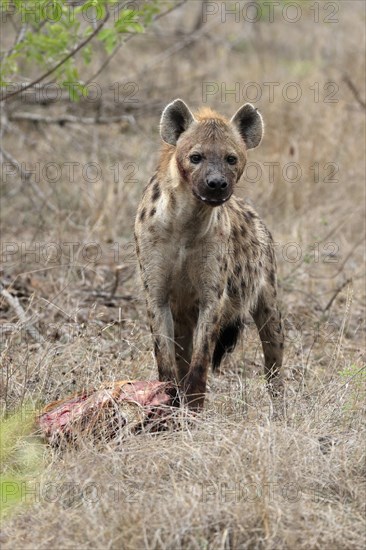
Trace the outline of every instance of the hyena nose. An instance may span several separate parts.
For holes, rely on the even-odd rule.
[[[228,184],[227,184],[226,180],[221,177],[210,177],[212,178],[207,178],[206,183],[208,187],[212,190],[216,190],[216,191],[225,189],[226,188]]]

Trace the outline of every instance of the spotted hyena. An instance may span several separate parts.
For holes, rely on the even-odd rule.
[[[282,362],[284,339],[281,318],[276,299],[276,264],[271,234],[252,207],[233,194],[245,167],[248,150],[258,146],[263,136],[263,122],[258,110],[247,103],[229,120],[206,107],[194,115],[182,100],[178,99],[166,106],[161,118],[160,131],[164,143],[157,169],[146,187],[138,209],[135,225],[136,248],[142,280],[146,295],[148,317],[154,341],[154,349],[160,380],[176,380],[191,408],[200,408],[203,404],[209,367],[218,368],[225,353],[233,350],[244,325],[244,317],[250,313],[255,321],[263,346],[267,384],[272,393],[278,393],[281,387],[279,372]]]

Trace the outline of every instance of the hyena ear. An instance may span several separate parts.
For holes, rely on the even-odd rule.
[[[251,149],[257,147],[262,140],[264,128],[262,117],[256,108],[251,104],[247,103],[240,108],[231,119],[231,122],[235,125],[246,145],[247,149]]]
[[[176,99],[164,109],[160,122],[160,134],[162,139],[167,143],[175,146],[179,137],[190,125],[195,120],[188,106],[180,99]]]

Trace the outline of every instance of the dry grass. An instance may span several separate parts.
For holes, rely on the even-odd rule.
[[[278,240],[280,284],[287,335],[285,370],[287,380],[286,413],[281,419],[274,414],[263,384],[261,349],[253,325],[249,323],[244,340],[218,376],[210,376],[206,411],[192,423],[184,423],[178,432],[132,436],[121,443],[96,446],[86,440],[84,448],[61,453],[44,447],[44,473],[26,479],[25,489],[36,491],[2,526],[3,548],[224,549],[323,549],[364,548],[365,538],[365,392],[365,306],[363,240],[364,222],[364,111],[342,79],[348,72],[364,98],[365,64],[361,46],[364,41],[365,5],[361,2],[341,2],[337,24],[314,23],[308,5],[298,23],[286,23],[279,14],[271,24],[213,20],[199,39],[168,58],[163,52],[182,39],[181,31],[190,32],[198,13],[197,2],[191,2],[142,36],[131,41],[98,80],[103,89],[104,109],[133,110],[136,126],[36,126],[29,123],[15,124],[5,133],[4,147],[28,167],[35,163],[57,162],[63,169],[61,177],[53,183],[42,177],[37,184],[48,198],[42,202],[18,176],[7,177],[2,186],[2,241],[15,244],[21,252],[4,258],[2,280],[46,340],[42,343],[33,342],[18,323],[13,310],[2,300],[2,409],[8,413],[25,403],[48,402],[77,390],[109,380],[126,378],[155,379],[156,373],[142,295],[134,270],[132,227],[135,210],[145,182],[153,169],[159,145],[157,123],[161,106],[178,95],[194,107],[201,105],[203,82],[226,83],[228,89],[252,81],[262,85],[263,97],[258,103],[266,123],[266,136],[261,147],[249,156],[255,162],[299,162],[303,174],[300,182],[288,183],[276,170],[273,184],[263,163],[262,177],[237,191],[252,200]],[[137,105],[114,104],[110,84],[117,80],[138,83]],[[318,81],[322,99],[325,82],[338,84],[337,103],[314,102],[314,92],[308,88]],[[208,102],[230,116],[247,98],[228,96],[224,103],[217,93]],[[298,82],[303,95],[296,104],[284,100],[281,91],[287,82]],[[95,184],[82,178],[82,167],[89,162],[98,162],[103,175]],[[337,182],[324,181],[326,162],[338,164]],[[303,255],[296,263],[285,254],[289,242],[296,242]],[[280,82],[270,103],[263,82]],[[64,162],[78,162],[73,183],[67,176]],[[68,107],[70,112],[95,109],[92,103]],[[63,113],[64,103],[47,107],[47,114]],[[319,161],[321,181],[316,184],[311,167]],[[44,108],[17,104],[17,109],[44,113]],[[111,164],[118,163],[120,173],[115,182]],[[116,266],[122,266],[115,294]],[[154,65],[152,61],[161,54],[165,58]],[[26,246],[37,252],[26,256]]]

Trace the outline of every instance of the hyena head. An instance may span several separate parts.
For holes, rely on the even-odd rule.
[[[160,125],[160,130],[163,141],[175,147],[175,161],[183,184],[189,186],[194,196],[200,201],[211,206],[218,206],[225,202],[231,197],[235,185],[242,175],[246,162],[246,151],[259,145],[263,135],[263,123],[261,115],[251,104],[246,104],[239,109],[230,121],[210,109],[203,109],[194,116],[183,100],[177,99],[164,108]]]

